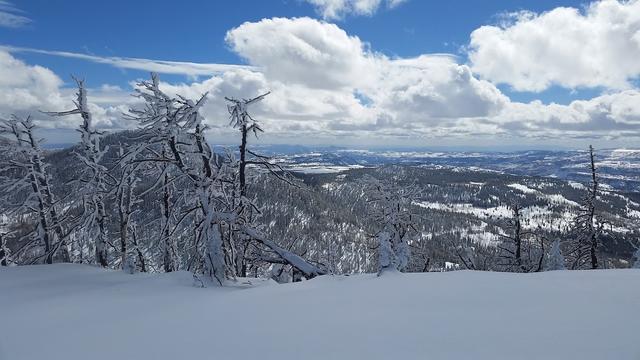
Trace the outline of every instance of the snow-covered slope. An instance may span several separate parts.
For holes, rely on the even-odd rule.
[[[640,270],[565,271],[530,274],[514,274],[461,271],[445,273],[366,275],[346,277],[323,277],[307,282],[283,285],[265,283],[248,288],[195,288],[190,273],[127,275],[123,273],[78,265],[50,265],[0,269],[0,360],[49,359],[395,359],[640,359],[640,339],[637,330],[640,323]]]

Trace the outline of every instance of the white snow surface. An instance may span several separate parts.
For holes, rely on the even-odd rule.
[[[640,270],[558,271],[534,274],[514,274],[464,271],[414,274],[386,273],[380,277],[371,274],[351,276],[324,276],[305,282],[281,285],[263,281],[243,286],[196,288],[190,273],[152,274],[128,274],[81,265],[61,264],[5,268],[0,270],[0,360],[49,359],[110,359],[419,359],[597,359],[640,360],[637,325],[640,321]]]

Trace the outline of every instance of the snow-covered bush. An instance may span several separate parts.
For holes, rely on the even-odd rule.
[[[560,242],[557,240],[553,242],[545,263],[545,270],[549,271],[556,270],[566,270],[565,263],[565,259],[562,254],[560,246]]]

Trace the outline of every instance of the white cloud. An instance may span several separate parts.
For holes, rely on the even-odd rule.
[[[17,28],[23,27],[33,22],[28,17],[24,16],[22,11],[15,7],[10,1],[0,0],[0,27]]]
[[[469,47],[469,57],[473,71],[492,82],[508,84],[518,91],[542,91],[554,85],[570,88],[589,87],[603,87],[617,90],[630,88],[630,80],[640,75],[640,0],[621,1],[613,0],[605,0],[589,4],[583,11],[573,8],[560,7],[541,14],[522,12],[511,14],[498,26],[483,26],[472,32]]]
[[[363,42],[357,36],[350,36],[336,25],[322,22],[309,18],[272,18],[254,22],[247,22],[227,32],[226,40],[232,50],[252,64],[262,69],[267,77],[288,83],[295,83],[317,88],[353,87],[361,84],[361,80],[370,72],[373,66],[373,58],[365,51]]]
[[[574,101],[567,105],[551,104],[546,105],[537,100],[527,104],[519,103],[509,103],[499,115],[490,120],[499,126],[504,132],[519,136],[556,137],[568,138],[573,137],[628,136],[640,136],[640,90],[628,90],[620,92],[602,95],[588,100],[580,100]]]
[[[305,0],[315,7],[317,12],[325,19],[341,19],[348,15],[357,15],[372,16],[384,2],[388,8],[394,8],[407,0],[323,0]]]
[[[633,89],[608,93],[590,100],[575,101],[568,105],[546,104],[536,101],[527,104],[513,102],[489,81],[478,78],[469,67],[450,55],[424,55],[413,58],[390,58],[369,49],[366,43],[335,25],[307,18],[289,19],[275,18],[244,24],[228,32],[226,39],[231,49],[247,60],[252,66],[229,67],[202,80],[183,83],[161,83],[164,90],[193,98],[209,92],[208,101],[203,110],[214,139],[234,139],[236,134],[228,125],[228,117],[224,96],[248,98],[271,90],[272,94],[252,108],[256,119],[263,122],[267,138],[286,139],[291,142],[335,142],[337,138],[361,139],[369,143],[385,139],[391,142],[443,141],[449,139],[494,138],[501,135],[517,138],[559,138],[563,139],[593,137],[640,138],[640,91]],[[74,89],[65,86],[58,76],[46,68],[28,65],[0,49],[0,115],[16,111],[63,110],[71,105]],[[122,120],[122,114],[137,101],[128,89],[105,85],[89,91],[89,99],[98,125],[105,128],[117,129],[133,125]],[[40,119],[46,127],[74,128],[80,120],[71,118]]]
[[[500,111],[508,99],[491,83],[475,78],[468,66],[457,64],[453,58],[448,56],[430,56],[424,55],[414,59],[391,60],[384,69],[379,80],[374,82],[379,85],[376,94],[372,96],[380,106],[386,109],[392,109],[403,117],[417,121],[427,121],[431,119],[445,119],[490,116]]]
[[[64,83],[61,78],[48,68],[36,65],[29,65],[0,49],[0,117],[7,117],[12,114],[20,116],[31,114],[39,125],[47,129],[58,128],[75,128],[80,122],[80,116],[74,116],[54,118],[44,115],[40,111],[62,111],[72,107],[75,96],[75,88],[64,87]],[[102,88],[89,90],[89,98],[96,125],[102,128],[115,128],[120,129],[127,126],[121,115],[137,100],[118,87],[104,85]]]
[[[54,73],[48,69],[37,65],[33,66],[27,64],[15,58],[10,54],[0,50],[0,109],[4,110],[19,111],[34,109],[35,107],[44,106],[54,107],[60,104],[61,100],[61,96],[59,92],[59,88],[62,84],[62,80]]]
[[[0,46],[0,50],[14,53],[25,52],[35,53],[84,60],[96,63],[109,65],[121,69],[126,69],[139,70],[164,74],[177,74],[191,76],[208,76],[230,70],[237,69],[250,69],[251,67],[240,65],[221,64],[211,63],[199,63],[157,60],[138,58],[114,57],[104,57],[64,51],[54,51],[30,48],[9,46]]]
[[[261,105],[261,118],[268,122],[270,130],[282,133],[297,133],[299,137],[371,136],[402,137],[440,136],[458,131],[471,132],[474,126],[470,120],[495,115],[509,100],[492,83],[475,78],[468,66],[458,64],[455,58],[447,55],[428,55],[407,59],[392,59],[368,49],[368,45],[357,37],[348,34],[338,26],[308,18],[274,18],[244,24],[228,32],[226,39],[231,49],[263,72],[263,83],[257,88],[271,90],[272,94]],[[258,94],[249,92],[243,96],[252,96]]]

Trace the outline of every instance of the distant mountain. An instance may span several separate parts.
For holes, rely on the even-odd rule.
[[[350,168],[378,166],[388,164],[397,164],[499,171],[506,174],[549,177],[580,182],[588,182],[587,162],[588,158],[586,151],[543,151],[539,150],[529,151],[503,152],[447,152],[408,150],[367,150],[332,148],[307,148],[303,147],[287,149],[301,151],[280,151],[280,147],[261,146],[260,150],[274,157],[294,171],[305,172],[333,172]],[[596,152],[597,165],[603,184],[615,189],[630,192],[640,192],[640,149],[604,149]]]

